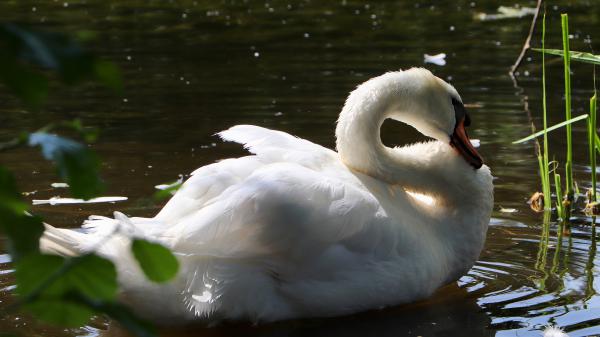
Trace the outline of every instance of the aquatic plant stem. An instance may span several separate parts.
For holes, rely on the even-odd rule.
[[[590,113],[588,119],[588,141],[589,153],[591,176],[591,183],[592,181],[591,193],[589,202],[594,202],[597,200],[596,191],[597,178],[596,175],[596,155],[595,146],[596,124],[596,113],[597,97],[595,92],[590,101]]]
[[[543,126],[544,130],[543,143],[543,153],[542,155],[543,169],[540,173],[542,176],[542,191],[544,195],[544,210],[551,210],[551,198],[550,183],[549,168],[548,153],[547,108],[546,78],[545,59],[545,52],[542,52],[542,96],[543,118]],[[542,49],[545,49],[546,16],[544,11],[542,22]]]
[[[559,174],[555,172],[554,173],[555,186],[556,196],[556,207],[557,215],[559,218],[564,220],[564,216],[565,216],[562,202],[563,196],[561,186],[561,179]]]
[[[568,18],[568,14],[561,14],[561,23],[562,31],[564,70],[565,100],[565,116],[566,120],[571,120],[571,93],[570,70],[570,54],[569,41]],[[572,129],[571,125],[566,125],[567,146],[567,150],[565,170],[565,194],[567,199],[572,201],[573,195],[572,159]]]
[[[536,24],[539,13],[541,8],[542,0],[537,0],[536,9],[534,16],[532,20],[528,34],[521,51],[515,62],[511,67],[509,71],[509,75],[514,79],[514,74],[517,69],[521,63],[524,56],[528,49],[530,49],[530,42],[535,29]]]
[[[549,276],[549,274],[546,269],[546,265],[548,252],[550,232],[551,210],[544,210],[543,216],[542,227],[542,231],[539,243],[535,268],[537,270],[544,274],[538,281],[538,289],[542,290],[542,291],[546,289],[546,282]]]

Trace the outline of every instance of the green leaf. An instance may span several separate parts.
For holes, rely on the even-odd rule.
[[[50,323],[66,327],[80,327],[86,324],[94,314],[94,311],[87,306],[78,302],[62,298],[53,298],[51,299],[44,299],[25,304],[24,308],[34,314],[37,318]]]
[[[102,83],[108,87],[120,93],[123,89],[123,86],[119,70],[113,63],[107,61],[99,60],[94,61],[94,73],[96,78]]]
[[[141,268],[149,279],[152,281],[161,283],[170,280],[176,275],[179,268],[179,264],[176,258],[169,249],[160,244],[155,243],[140,239],[134,239],[132,243],[131,249]]]
[[[584,114],[563,122],[554,125],[550,127],[545,130],[542,130],[526,137],[512,142],[512,144],[519,144],[543,135],[545,131],[548,132],[555,130],[564,126],[587,118],[589,116],[586,114]]]
[[[32,108],[39,108],[47,96],[48,88],[48,84],[46,78],[43,76],[26,68],[7,55],[5,52],[0,50],[0,80],[9,90],[26,104]]]
[[[52,255],[47,255],[35,254],[25,257],[16,263],[16,277],[17,293],[22,297],[31,296],[44,291],[51,294],[58,295],[62,294],[66,290],[55,287],[48,291],[42,288],[48,287],[51,283],[50,277],[57,277],[57,274],[66,261],[63,257]]]
[[[43,156],[47,159],[55,162],[60,177],[68,183],[74,197],[85,199],[89,199],[98,195],[103,190],[103,184],[98,175],[99,165],[99,161],[93,152],[83,145],[72,140],[41,132],[29,134],[29,146],[41,146]]]
[[[40,218],[26,214],[27,206],[22,199],[21,195],[18,190],[13,176],[8,170],[0,165],[0,231],[7,237],[7,249],[15,260],[32,253],[37,253],[39,250],[39,239],[43,232],[43,225]]]
[[[39,240],[44,230],[42,220],[38,217],[28,215],[24,213],[17,213],[0,206],[0,228],[7,238],[7,248],[13,259],[18,260],[25,256],[39,252]]]
[[[0,165],[0,207],[9,209],[18,214],[20,214],[27,210],[27,206],[22,199],[18,189],[14,178],[10,171]]]
[[[65,274],[66,279],[70,286],[76,289],[82,294],[93,299],[110,300],[115,299],[118,288],[116,268],[112,262],[97,255],[91,254],[73,258],[73,262],[74,266]]]
[[[65,258],[52,255],[37,255],[29,256],[18,262],[16,267],[17,289],[20,295],[35,301],[39,298],[56,297],[71,293],[78,293],[95,300],[111,300],[115,298],[118,289],[116,269],[111,261],[93,254],[87,254],[79,257]]]
[[[13,24],[0,24],[0,80],[27,104],[37,107],[41,104],[47,93],[47,82],[44,76],[39,72],[26,69],[26,64],[32,65],[36,68],[48,69],[56,72],[65,84],[76,84],[86,80],[96,80],[108,87],[118,91],[122,88],[119,72],[116,66],[109,62],[103,61],[85,49],[78,41],[63,34],[37,31],[25,26]],[[82,35],[80,31],[79,38],[83,36],[90,37],[94,33],[88,32]]]
[[[597,55],[585,52],[573,51],[569,51],[570,59],[576,61],[593,64],[600,64],[600,55]],[[564,53],[562,49],[545,49],[544,51],[545,53],[563,57]],[[532,50],[538,52],[542,52],[544,49],[536,48],[532,48]]]

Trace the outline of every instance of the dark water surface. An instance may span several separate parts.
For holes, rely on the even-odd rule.
[[[364,80],[390,70],[422,65],[455,85],[470,109],[473,121],[470,137],[481,139],[480,151],[495,174],[495,207],[485,250],[476,266],[456,284],[446,287],[428,301],[343,318],[286,322],[262,326],[234,325],[210,329],[197,328],[181,332],[165,330],[164,336],[339,336],[538,336],[546,324],[557,324],[574,336],[600,334],[599,258],[596,253],[596,234],[588,219],[579,215],[569,231],[529,210],[526,200],[539,186],[533,144],[511,145],[511,141],[531,133],[524,102],[528,102],[535,121],[540,126],[540,68],[538,55],[528,54],[520,71],[517,88],[506,72],[518,54],[532,17],[491,21],[476,20],[477,13],[494,13],[498,6],[514,3],[487,1],[381,1],[369,3],[350,1],[255,2],[251,1],[1,1],[0,20],[30,23],[43,29],[70,32],[89,30],[99,34],[92,49],[121,66],[126,88],[122,98],[94,85],[75,88],[56,87],[42,112],[27,111],[1,87],[0,92],[0,139],[5,139],[24,129],[33,130],[55,120],[79,118],[103,131],[94,149],[102,156],[103,177],[108,184],[107,195],[129,196],[127,203],[71,206],[34,206],[52,225],[76,226],[90,214],[110,215],[115,208],[135,216],[153,216],[162,205],[151,198],[155,185],[172,180],[214,160],[244,154],[238,146],[219,142],[212,134],[233,125],[249,123],[278,129],[333,148],[333,126],[347,93]],[[560,12],[570,12],[573,50],[599,50],[600,2],[590,1],[548,1],[549,47],[560,47]],[[0,161],[16,171],[22,191],[37,191],[27,198],[44,199],[57,195],[67,196],[65,190],[49,187],[57,180],[53,170],[35,150],[26,149],[0,154]],[[114,324],[100,318],[83,329],[64,330],[40,325],[23,316],[12,314],[0,318],[0,331],[16,332],[24,336],[120,336],[126,334]],[[592,86],[592,66],[573,65],[574,115],[586,110]],[[584,123],[574,125],[576,178],[582,189],[590,186]],[[551,123],[563,118],[561,61],[549,59]],[[383,139],[387,144],[396,145],[419,139],[406,126],[385,123]],[[0,255],[0,300],[4,308],[11,302],[12,271],[6,255]],[[447,53],[447,66],[423,65],[423,54]],[[561,131],[551,137],[551,150],[559,161],[564,157]],[[517,1],[520,6],[534,7],[534,1]],[[516,213],[499,212],[500,207],[516,209]]]

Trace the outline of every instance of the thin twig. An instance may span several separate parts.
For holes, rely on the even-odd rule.
[[[530,42],[535,29],[536,22],[540,11],[543,0],[537,0],[536,10],[534,16],[532,20],[528,35],[525,41],[521,51],[517,59],[510,69],[509,71],[509,75],[514,78],[514,74],[517,69],[521,63],[524,56],[526,52],[530,47]]]

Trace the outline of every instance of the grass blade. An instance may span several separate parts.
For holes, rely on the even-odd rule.
[[[540,173],[542,177],[542,191],[544,195],[544,210],[551,210],[551,199],[550,182],[548,156],[548,137],[547,114],[547,105],[546,82],[545,53],[542,51],[542,96],[543,118],[543,144],[542,163],[543,167]],[[545,49],[546,18],[546,13],[544,12],[542,23],[542,49]]]
[[[594,202],[597,200],[596,195],[596,158],[595,143],[597,135],[595,129],[596,131],[596,109],[597,97],[595,93],[590,100],[590,116],[588,119],[588,142],[591,174],[592,190],[590,202]]]
[[[557,215],[560,219],[564,220],[564,211],[562,202],[563,198],[561,187],[561,179],[559,174],[555,172],[554,175],[555,180],[556,200],[556,205]]]
[[[588,114],[584,114],[571,119],[561,122],[543,130],[537,132],[526,137],[512,142],[512,144],[517,144],[522,143],[540,136],[543,135],[548,132],[558,129],[566,125],[569,125],[575,122],[588,118]],[[600,146],[600,138],[596,141],[598,141],[598,146]]]
[[[561,14],[562,39],[563,45],[564,76],[565,96],[565,120],[571,120],[571,92],[570,69],[570,57],[568,19],[568,14]],[[568,199],[571,199],[573,192],[572,161],[572,129],[570,124],[566,124],[567,149],[565,170],[565,193]]]
[[[600,55],[597,55],[585,52],[574,51],[570,51],[570,60],[574,61],[592,64],[600,65]],[[546,54],[549,54],[563,57],[565,51],[557,49],[546,49],[543,47],[541,48],[532,48],[531,50],[538,52],[542,52]]]

